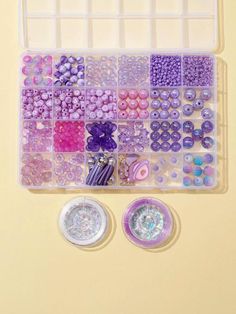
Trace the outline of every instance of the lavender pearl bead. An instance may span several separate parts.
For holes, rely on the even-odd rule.
[[[170,147],[173,152],[177,152],[180,151],[181,147],[181,144],[177,142],[175,142],[171,144],[171,147]]]
[[[201,126],[201,130],[202,128],[203,132],[208,133],[212,132],[214,128],[214,124],[210,121],[204,121]]]
[[[173,100],[174,99],[178,98],[180,94],[180,93],[178,89],[173,89],[172,91],[171,89],[170,96]]]
[[[172,110],[170,114],[170,118],[173,119],[178,119],[180,115],[179,113],[180,112],[176,110]]]
[[[163,121],[161,124],[161,130],[166,131],[168,131],[170,127],[170,123],[167,121]]]
[[[154,132],[155,131],[160,129],[160,122],[156,121],[152,121],[154,122],[151,122],[151,128]]]
[[[193,147],[194,143],[194,139],[191,137],[185,137],[183,140],[183,146],[184,148],[189,149]]]
[[[202,91],[200,95],[201,99],[207,101],[211,99],[212,95],[211,90],[207,89],[206,89],[202,90]]]
[[[190,101],[194,100],[196,96],[196,93],[194,89],[187,89],[184,94],[185,99],[186,99]]]
[[[168,100],[168,99],[170,95],[171,94],[167,91],[162,91],[160,94],[160,98],[163,100]]]
[[[155,152],[159,151],[161,147],[160,143],[156,142],[153,142],[151,145],[151,149]]]
[[[202,146],[206,149],[210,149],[214,144],[214,140],[210,137],[204,137],[201,142]]]
[[[201,115],[203,119],[211,119],[213,116],[213,112],[210,108],[206,108],[201,111]]]
[[[192,115],[192,114],[194,110],[193,111],[193,106],[189,104],[187,104],[183,106],[183,113],[185,116],[189,116]]]
[[[169,116],[169,112],[165,110],[162,110],[160,113],[160,118],[163,119],[167,119]]]
[[[170,107],[170,102],[167,100],[166,100],[162,102],[161,107],[163,110],[168,110]]]
[[[180,130],[181,126],[180,122],[176,121],[174,121],[170,124],[172,125],[170,126],[173,131],[177,131]]]
[[[194,110],[199,110],[203,109],[204,105],[204,101],[200,99],[196,99],[193,103],[193,106]]]
[[[191,133],[194,129],[194,124],[190,121],[185,121],[183,124],[183,131],[186,133]]]
[[[159,112],[157,110],[153,110],[152,112],[151,110],[150,117],[152,119],[158,119],[159,117]]]
[[[195,141],[201,141],[199,140],[203,139],[204,133],[202,130],[203,129],[194,129],[192,132],[192,136]]]
[[[159,100],[153,100],[151,103],[151,108],[154,109],[159,109],[161,105],[161,104]]]
[[[159,91],[155,89],[151,90],[151,98],[153,99],[157,99],[159,96]]]
[[[173,99],[171,103],[171,107],[175,109],[179,107],[181,105],[181,101],[178,99]]]
[[[161,150],[165,152],[166,152],[170,150],[170,143],[166,142],[163,142],[161,145]]]

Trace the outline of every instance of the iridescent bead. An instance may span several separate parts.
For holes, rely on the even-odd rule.
[[[210,176],[205,176],[203,180],[204,185],[207,186],[213,186],[214,184],[214,178]]]
[[[202,130],[203,129],[194,129],[192,132],[192,136],[195,141],[199,141],[203,139],[204,133]]]
[[[153,100],[151,103],[151,108],[155,109],[159,109],[161,105],[161,102],[158,100]]]
[[[202,186],[203,184],[203,179],[200,177],[195,177],[193,180],[193,184],[196,186]]]
[[[203,109],[204,105],[204,101],[200,99],[196,99],[195,101],[194,99],[193,106],[194,111],[195,110],[199,110]]]
[[[189,121],[185,121],[183,124],[183,131],[186,133],[192,133],[193,129],[194,131],[194,126],[193,122]]]
[[[196,96],[196,91],[193,89],[189,89],[185,90],[184,96],[185,98],[186,99],[190,101],[194,100]]]
[[[161,125],[160,126],[160,122],[156,121],[151,122],[151,125],[150,126],[153,131],[159,130]]]
[[[207,89],[203,89],[201,92],[200,96],[202,100],[207,101],[211,99],[212,95],[211,90]]]
[[[181,126],[181,123],[177,121],[173,121],[170,126],[170,127],[173,131],[177,131],[180,130]]]
[[[143,99],[141,99],[138,103],[139,108],[142,109],[147,109],[149,105],[149,102],[147,100]]]
[[[183,182],[184,186],[186,186],[187,187],[192,185],[192,179],[190,177],[186,176],[183,178]]]
[[[203,171],[204,175],[211,176],[215,175],[214,174],[214,168],[210,166],[205,166]]]
[[[194,143],[194,139],[191,137],[185,137],[183,140],[183,146],[184,148],[189,149],[193,147]]]
[[[201,126],[201,127],[203,131],[203,132],[208,133],[212,132],[214,128],[214,124],[210,121],[206,120],[208,121],[204,121]]]
[[[146,110],[140,110],[138,114],[139,118],[142,119],[147,119],[149,116],[149,112]]]
[[[196,176],[201,176],[202,172],[202,168],[198,166],[197,166],[193,168],[193,175]]]
[[[210,149],[214,144],[214,140],[210,137],[204,137],[201,142],[202,146],[206,149]]]
[[[203,163],[203,157],[201,156],[195,156],[193,159],[193,163],[198,166],[201,166]]]
[[[188,104],[187,104],[183,106],[183,113],[185,116],[189,116],[192,115],[194,110],[192,105]]]
[[[203,119],[211,119],[213,116],[213,111],[209,108],[205,108],[201,111],[201,115]]]
[[[191,165],[189,164],[187,164],[183,166],[183,172],[187,174],[192,173],[193,169]]]
[[[204,162],[207,163],[212,163],[214,160],[214,158],[212,154],[205,154],[203,157]]]
[[[164,90],[162,92],[161,90],[160,97],[163,101],[164,100],[168,100],[168,99],[170,95],[170,93],[168,91]]]

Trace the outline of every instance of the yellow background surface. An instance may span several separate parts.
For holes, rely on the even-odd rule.
[[[120,224],[123,211],[134,198],[148,194],[97,193],[92,195],[109,207],[113,214],[116,222],[116,229],[110,242],[100,250],[92,251],[81,250],[66,242],[60,234],[57,225],[58,215],[64,203],[80,193],[34,193],[20,187],[17,182],[18,102],[18,81],[17,81],[19,49],[17,35],[17,0],[0,0],[0,36],[1,40],[0,61],[0,127],[0,191],[1,195],[0,212],[0,314],[184,314],[236,314],[236,308],[236,190],[236,86],[236,43],[235,38],[236,0],[224,0],[224,36],[225,46],[220,56],[219,64],[227,71],[227,78],[218,112],[225,112],[224,120],[220,118],[221,158],[221,186],[213,193],[173,193],[149,194],[161,199],[173,208],[178,217],[178,238],[168,249],[152,252],[139,249],[126,240]]]

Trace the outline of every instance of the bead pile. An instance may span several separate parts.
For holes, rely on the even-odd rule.
[[[118,74],[119,86],[129,87],[136,86],[144,86],[148,84],[149,72],[149,57],[147,56],[135,56],[121,55],[123,56],[119,57],[118,64]]]
[[[35,187],[55,187],[72,188],[104,186],[106,188],[112,187],[129,186],[136,187],[185,188],[183,178],[188,175],[183,171],[184,157],[187,153],[198,155],[211,154],[216,160],[216,138],[217,130],[215,106],[214,57],[208,54],[191,55],[183,54],[140,53],[116,54],[96,54],[68,52],[67,53],[43,54],[31,52],[22,57],[22,75],[20,95],[20,128],[21,132],[20,145],[21,161],[26,152],[31,158],[25,159],[20,171],[22,185]],[[51,177],[47,173],[45,179],[31,164],[29,168],[36,176],[24,176],[21,171],[36,156],[36,165],[38,156],[51,162]],[[197,188],[211,186],[212,179],[206,178],[206,183],[196,185],[191,174],[192,186]],[[210,166],[216,170],[216,163],[204,166]],[[215,170],[213,175],[208,175],[216,181]],[[44,168],[41,173],[48,172]]]
[[[151,123],[151,127],[152,133],[151,131],[150,137],[152,141],[151,146],[151,150],[155,152],[161,151],[164,152],[173,151],[171,152],[176,152],[180,151],[181,147],[181,145],[179,142],[181,138],[181,131],[180,133],[181,126],[180,122],[176,121],[171,122],[165,121],[160,122],[156,121],[152,121]]]
[[[87,89],[86,96],[86,118],[90,120],[100,119],[107,120],[112,120],[117,118],[117,100],[116,91],[113,89]]]
[[[115,87],[117,84],[117,61],[116,57],[112,56],[103,56],[99,57],[95,56],[88,56],[86,59],[86,84],[87,86],[96,87]]]
[[[71,56],[73,55],[68,56],[62,55],[59,60],[55,65],[54,77],[55,77],[54,85],[57,86],[69,86],[67,87],[76,86],[84,86],[84,80],[85,76],[84,71],[84,58],[80,56]]]
[[[47,87],[52,85],[53,80],[52,79],[52,64],[53,60],[52,56],[48,55],[43,56],[37,55],[33,56],[29,55],[25,55],[24,57],[23,55],[23,62],[22,73],[24,77],[24,86],[28,87],[37,86],[43,86]]]
[[[55,119],[60,120],[75,120],[82,119],[84,118],[85,106],[85,90],[81,89],[67,89],[59,88],[54,91],[54,115]]]
[[[84,139],[85,137],[85,133],[84,122],[82,121],[57,121],[55,122],[54,133],[54,151],[57,152],[83,152],[84,150],[85,143]]]
[[[53,101],[52,102],[53,95],[52,91],[48,89],[23,89],[21,95],[22,108],[22,112],[24,119],[51,119],[52,115]]]
[[[38,153],[34,154],[24,153],[22,157],[22,165],[23,163],[21,170],[21,183],[26,186],[37,186],[48,185],[51,183],[52,177],[52,162],[50,158],[46,155],[45,155]]]
[[[181,57],[175,55],[171,56],[163,55],[152,55],[151,58],[150,72],[151,84],[153,87],[160,86],[165,86],[163,87],[172,86],[181,86]]]
[[[96,152],[100,150],[109,152],[113,152],[117,147],[117,145],[114,139],[114,132],[116,131],[117,127],[118,126],[114,123],[110,122],[94,122],[86,125],[86,128],[89,134],[90,134],[87,138],[87,145],[86,147],[87,151]]]
[[[151,92],[151,107],[152,111],[150,113],[150,119],[179,119],[180,117],[180,110],[181,102],[180,97],[181,95],[179,89],[152,89]]]
[[[118,125],[118,144],[119,142],[118,150],[122,152],[144,152],[148,150],[149,146],[149,132],[147,126],[141,121],[135,122],[137,121],[129,121]]]
[[[148,99],[149,95],[149,91],[147,89],[143,89],[139,90],[133,89],[125,90],[127,89],[121,89],[119,92],[119,98],[118,107],[119,109],[118,114],[118,118],[121,119],[127,119],[131,120],[142,119],[146,119],[149,117],[148,106],[149,108],[149,103]]]
[[[55,180],[56,184],[61,187],[64,186],[74,186],[81,185],[84,181],[84,155],[80,153],[66,154],[60,153],[56,153],[54,157],[55,161],[55,169],[54,167]]]
[[[215,183],[215,170],[213,165],[212,165],[214,162],[214,158],[212,154],[206,153],[208,154],[203,155],[191,154],[189,153],[184,155],[183,173],[184,173],[183,181],[183,185],[186,187],[190,187],[192,186],[199,187],[203,186],[210,187],[214,185]]]
[[[22,130],[23,139],[22,148],[24,152],[47,152],[51,151],[52,145],[52,122],[50,121],[24,121],[23,126],[23,132]]]

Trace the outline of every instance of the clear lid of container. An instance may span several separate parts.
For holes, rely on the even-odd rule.
[[[118,49],[134,49],[183,50],[213,51],[217,49],[218,43],[218,4],[216,0],[97,0],[20,0],[20,38],[23,47],[29,49]]]

